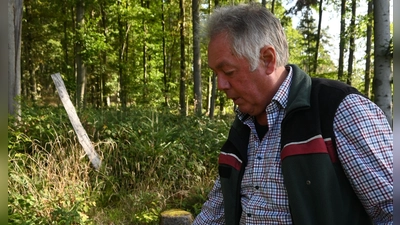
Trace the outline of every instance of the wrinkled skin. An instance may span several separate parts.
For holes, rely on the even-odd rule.
[[[260,59],[258,66],[254,71],[250,71],[250,65],[246,59],[237,57],[231,50],[229,41],[223,32],[210,40],[208,47],[208,61],[209,67],[217,74],[218,89],[225,92],[228,98],[232,100],[239,108],[241,112],[254,116],[260,124],[267,125],[267,121],[265,109],[275,94],[286,77],[287,73],[284,66],[276,67],[276,54],[275,49],[271,46],[265,46],[260,49]]]

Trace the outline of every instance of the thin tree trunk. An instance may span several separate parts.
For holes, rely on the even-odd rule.
[[[365,79],[364,94],[369,98],[371,98],[370,89],[370,85],[371,79],[370,75],[371,69],[371,53],[372,37],[372,33],[373,13],[373,0],[369,0],[368,3],[368,21],[366,35],[366,57],[365,70],[365,74],[364,81]]]
[[[83,49],[83,44],[82,46],[83,39],[81,36],[83,27],[84,25],[84,4],[83,0],[79,0],[77,1],[76,10],[76,27],[78,35],[77,35],[75,59],[76,57],[76,82],[77,86],[76,87],[77,98],[76,100],[78,109],[85,108],[85,99],[86,77],[86,67],[84,63],[82,55]]]
[[[36,69],[34,68],[34,64],[32,52],[32,40],[33,40],[31,28],[30,30],[28,25],[26,30],[25,28],[25,35],[26,39],[24,39],[24,52],[26,56],[27,63],[25,64],[27,68],[28,72],[28,80],[26,80],[27,86],[26,94],[27,93],[29,97],[29,99],[33,102],[37,101],[37,87],[35,73]],[[25,2],[25,8],[24,17],[26,21],[26,24],[30,24],[32,23],[31,8],[30,2],[29,0]]]
[[[319,5],[319,18],[317,34],[316,43],[316,49],[314,59],[313,72],[314,76],[317,72],[318,62],[318,56],[320,43],[321,37],[322,18],[323,10],[322,5],[323,7],[323,0],[320,0]]]
[[[142,57],[143,63],[143,100],[145,103],[147,98],[148,92],[148,87],[147,89],[148,81],[148,57],[149,57],[147,53],[147,40],[146,42],[147,36],[147,31],[146,20],[143,18],[142,22],[144,38],[143,41],[143,45],[142,49],[143,53]],[[144,7],[149,8],[149,1],[146,1],[142,0],[141,4],[143,8]]]
[[[207,111],[206,114],[209,115],[211,102],[211,96],[212,84],[212,80],[210,79],[212,79],[209,75],[207,84],[207,91],[206,89],[207,95],[207,99],[206,97],[207,101],[206,107]]]
[[[15,116],[19,120],[21,119],[20,116],[21,111],[19,99],[18,101],[17,98],[21,93],[21,41],[22,20],[23,0],[8,0],[8,58],[8,113]]]
[[[161,0],[162,10],[161,18],[162,32],[162,40],[163,58],[163,75],[164,91],[163,89],[164,95],[164,103],[166,107],[169,107],[169,96],[168,98],[169,93],[168,78],[167,74],[166,55],[166,42],[165,35],[166,37],[165,30],[165,11],[164,0]]]
[[[356,0],[352,0],[352,14],[350,26],[350,30],[349,49],[348,68],[347,77],[347,84],[351,85],[352,83],[353,70],[353,66],[355,47],[355,30],[356,10]]]
[[[340,35],[339,50],[339,54],[338,73],[338,79],[339,81],[343,81],[344,71],[344,58],[345,40],[346,40],[345,35],[345,28],[346,24],[345,24],[346,4],[346,0],[342,0],[341,3],[341,10],[340,29]]]
[[[213,119],[215,112],[214,114],[215,110],[215,102],[217,90],[217,81],[213,71],[212,80],[212,89],[211,94],[210,109],[210,113],[209,115],[210,119]]]
[[[275,6],[275,0],[272,0],[271,5],[271,13],[274,14]],[[266,0],[262,0],[264,1]],[[266,3],[265,2],[265,4],[266,4]]]
[[[185,45],[185,17],[184,0],[180,0],[180,15],[181,19],[180,26],[180,46],[181,54],[180,59],[181,57],[180,64],[180,109],[181,115],[187,116],[186,97],[186,72]]]
[[[106,90],[107,76],[107,52],[102,50],[101,55],[101,66],[100,87],[100,101],[101,99],[100,107],[108,106],[107,103],[107,94],[108,94]],[[104,38],[107,43],[108,41],[107,29],[106,16],[107,16],[104,8],[105,8],[104,2],[103,0],[100,4],[101,22],[101,26],[102,24]]]
[[[200,39],[199,41],[200,33],[200,29],[199,6],[199,0],[192,0],[192,12],[193,34],[193,65],[194,87],[194,92],[195,110],[195,114],[199,117],[202,113],[202,101],[201,80],[201,64],[200,43]]]
[[[122,6],[120,0],[118,3],[119,10],[118,15],[118,27],[119,47],[118,68],[119,78],[120,92],[119,94],[121,106],[123,110],[125,110],[127,105],[126,94],[126,86],[125,76],[123,68],[123,64],[124,44],[124,34],[123,25],[121,17],[121,11]]]
[[[63,69],[63,73],[66,77],[70,77],[71,74],[69,68],[68,70],[69,60],[69,55],[68,40],[69,40],[68,33],[68,22],[67,24],[68,17],[64,17],[63,26],[63,38],[62,43],[64,58]],[[62,11],[63,15],[67,15],[68,10],[67,6],[68,7],[66,2],[64,2],[64,4],[62,8]]]
[[[391,66],[390,45],[390,7],[389,0],[374,0],[374,60],[374,78],[373,82],[374,92],[374,102],[382,109],[386,116],[390,125],[392,125],[392,90],[391,83],[392,75]]]
[[[214,72],[212,72],[212,84],[211,97],[209,111],[210,111],[209,116],[210,119],[214,118],[215,110],[215,104],[217,96],[217,80],[216,76]],[[214,7],[218,7],[219,5],[219,0],[214,0]],[[211,14],[211,7],[209,9],[209,14]],[[209,0],[209,5],[211,6],[211,0]]]

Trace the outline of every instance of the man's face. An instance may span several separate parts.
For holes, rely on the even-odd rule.
[[[229,42],[223,33],[212,38],[208,46],[208,61],[209,67],[217,74],[218,89],[225,92],[228,98],[233,100],[233,101],[239,108],[241,112],[256,116],[265,112],[266,105],[270,102],[272,97],[269,89],[269,77],[267,74],[262,62],[260,61],[259,65],[254,71],[250,71],[250,66],[247,60],[243,58],[239,58],[231,51]]]

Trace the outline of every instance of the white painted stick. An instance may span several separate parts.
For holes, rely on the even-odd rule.
[[[56,73],[51,75],[56,87],[61,100],[67,113],[71,123],[77,135],[79,141],[89,158],[89,159],[97,171],[100,167],[101,161],[99,156],[96,152],[86,132],[82,125],[74,107],[71,101],[63,81],[60,75],[60,73]]]

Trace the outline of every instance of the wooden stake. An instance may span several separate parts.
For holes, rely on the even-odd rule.
[[[51,76],[56,87],[61,100],[67,113],[71,123],[74,129],[80,143],[84,149],[90,160],[95,169],[98,170],[101,164],[101,161],[92,144],[86,132],[81,123],[74,107],[71,101],[65,86],[60,74],[61,73],[57,73],[51,75]]]

